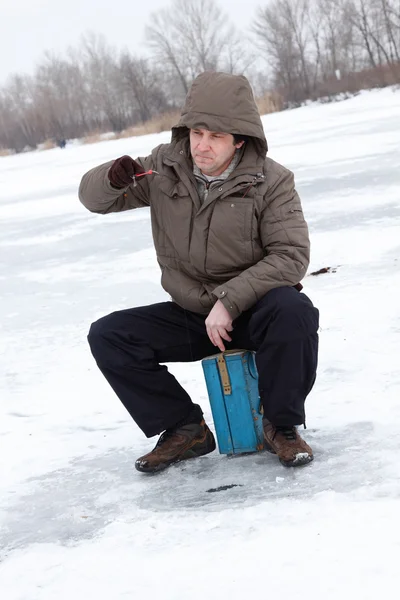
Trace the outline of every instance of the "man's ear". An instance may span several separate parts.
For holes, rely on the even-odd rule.
[[[244,144],[245,143],[244,140],[240,141],[239,143],[235,144],[234,145],[236,149],[240,149]]]

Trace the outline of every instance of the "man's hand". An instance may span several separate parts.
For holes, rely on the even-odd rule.
[[[213,345],[218,347],[221,352],[225,351],[225,347],[223,341],[223,339],[227,341],[232,341],[227,332],[232,330],[232,319],[229,313],[220,300],[217,301],[209,314],[205,322],[207,333]]]
[[[138,162],[134,160],[128,155],[125,155],[117,159],[116,159],[109,170],[108,177],[112,186],[117,189],[122,189],[133,183],[133,175],[141,173],[145,171]]]

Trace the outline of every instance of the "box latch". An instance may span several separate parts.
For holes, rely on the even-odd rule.
[[[219,371],[223,388],[224,395],[232,395],[232,389],[228,371],[225,358],[223,354],[219,354],[217,359]]]

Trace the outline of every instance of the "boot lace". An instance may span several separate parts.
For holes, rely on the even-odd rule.
[[[296,431],[295,427],[283,426],[277,426],[276,425],[274,434],[272,439],[276,439],[275,438],[278,433],[284,436],[286,440],[290,441],[294,441],[296,438]]]

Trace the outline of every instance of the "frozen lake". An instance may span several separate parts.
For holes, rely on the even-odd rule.
[[[293,170],[311,232],[312,260],[309,272],[331,266],[337,272],[305,278],[303,286],[321,312],[320,363],[317,382],[306,404],[308,428],[304,435],[315,451],[315,461],[305,469],[287,470],[269,453],[228,459],[217,453],[176,466],[153,478],[134,471],[134,459],[149,450],[156,440],[145,440],[97,369],[85,340],[91,322],[111,311],[168,299],[160,286],[147,209],[104,216],[90,214],[80,204],[76,195],[81,176],[91,167],[124,154],[145,155],[157,144],[169,141],[169,133],[0,158],[0,297],[1,301],[0,458],[0,589],[3,600],[157,599],[176,600],[182,597],[238,600],[252,596],[287,598],[372,600],[398,588],[400,545],[400,401],[400,264],[400,91],[384,90],[363,93],[350,100],[330,105],[315,105],[263,117],[271,157]],[[195,400],[201,403],[211,427],[212,420],[200,363],[170,367]],[[234,483],[233,487],[215,494],[207,490]]]

